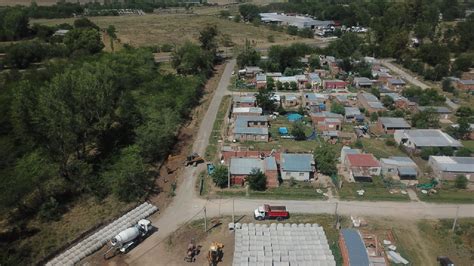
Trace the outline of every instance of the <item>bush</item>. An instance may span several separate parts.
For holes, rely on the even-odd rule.
[[[386,140],[385,143],[387,146],[396,146],[396,143],[394,139],[392,138],[390,138]]]
[[[162,45],[161,46],[161,52],[172,52],[173,50],[173,45],[171,44],[164,44]]]
[[[298,141],[303,140],[307,139],[306,138],[304,129],[304,125],[300,122],[295,122],[291,131],[292,136]]]
[[[227,187],[228,183],[228,170],[226,166],[222,165],[218,165],[211,176],[214,183],[214,184],[220,188],[222,188]]]
[[[354,141],[354,147],[360,149],[364,148],[363,147],[363,144],[361,140],[358,139],[355,143]]]
[[[262,191],[266,190],[266,184],[267,178],[263,172],[262,172],[258,169],[253,169],[250,174],[249,176],[248,174],[247,181],[248,179],[250,189],[258,191]]]
[[[458,175],[457,177],[456,175],[455,183],[455,187],[459,189],[465,189],[467,188],[467,184],[468,180],[467,180],[466,176],[462,175]]]
[[[58,221],[61,216],[61,212],[59,204],[55,198],[51,197],[48,201],[41,205],[38,214],[40,218],[46,221]]]

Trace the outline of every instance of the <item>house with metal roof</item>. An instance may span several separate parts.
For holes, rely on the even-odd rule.
[[[390,89],[394,91],[399,91],[406,87],[406,83],[403,79],[399,78],[389,78],[387,81],[387,85]]]
[[[341,150],[341,154],[340,159],[339,159],[342,165],[345,165],[346,155],[351,154],[359,154],[363,152],[359,149],[353,149],[347,146],[343,146]]]
[[[356,88],[369,88],[373,86],[375,82],[366,77],[355,77],[352,83]]]
[[[459,175],[464,175],[470,182],[474,182],[474,157],[459,157],[437,156],[430,156],[428,162],[433,171],[433,174],[438,178],[444,180],[454,180]]]
[[[440,119],[448,119],[452,112],[450,109],[444,106],[418,106],[417,110],[418,109],[420,111],[429,111],[438,114],[440,117]]]
[[[261,116],[263,112],[263,109],[259,107],[236,107],[234,106],[232,110],[232,115],[234,118],[238,116]]]
[[[359,122],[363,122],[365,117],[362,113],[361,115],[360,109],[356,107],[345,107],[344,110],[345,108],[344,120],[347,122],[355,122],[353,121]]]
[[[412,128],[404,118],[396,117],[379,117],[377,125],[380,131],[382,131],[386,134],[393,134],[395,130],[410,129]]]
[[[268,121],[268,117],[264,116],[237,116],[235,120],[234,129],[234,139],[240,141],[249,141],[268,142],[269,134],[268,125],[269,127]]]
[[[283,180],[288,180],[292,178],[299,181],[307,181],[314,177],[313,176],[315,170],[315,166],[314,159],[312,154],[294,154],[284,153],[281,154],[280,165],[281,176]]]
[[[263,159],[259,158],[253,158],[249,157],[241,158],[234,157],[230,159],[229,164],[229,169],[230,181],[232,185],[243,185],[248,175],[252,174],[252,171],[259,170],[266,175],[267,179],[267,187],[271,188],[279,186],[278,177],[278,169],[275,157],[270,156]]]
[[[444,147],[459,148],[463,146],[460,141],[456,140],[450,136],[446,133],[438,129],[411,129],[409,130],[395,130],[394,134],[394,138],[398,145],[402,145],[406,148],[413,151],[418,151],[423,148],[432,147]]]
[[[371,265],[369,261],[369,256],[366,247],[358,230],[352,229],[341,229],[339,237],[339,246],[341,250],[341,254],[343,259],[343,265],[348,266],[367,266]]]
[[[382,111],[386,110],[382,103],[379,101],[377,97],[370,93],[359,93],[358,96],[358,100],[360,105],[364,108],[370,113]]]
[[[296,15],[287,15],[283,13],[259,13],[262,22],[268,24],[273,24],[287,26],[294,26],[300,29],[307,28],[313,29],[318,28],[325,28],[335,23],[332,21],[325,21],[315,20],[311,18],[306,16]]]
[[[238,108],[239,107],[256,107],[256,97],[252,95],[245,95],[243,96],[234,96],[233,99],[233,106]]]
[[[353,180],[359,182],[372,182],[372,176],[380,175],[381,171],[381,167],[379,161],[371,154],[359,154],[346,154],[345,165],[346,168],[349,172],[349,176],[350,180]]]
[[[388,158],[381,158],[380,160],[381,166],[381,170],[384,177],[397,178],[401,180],[413,180],[417,178],[418,172],[418,167],[416,163],[409,157],[392,156]]]
[[[267,77],[266,74],[260,73],[256,75],[255,80],[256,87],[257,89],[266,88],[267,81]]]
[[[322,81],[318,73],[309,73],[308,76],[308,81],[313,89],[317,89],[322,85]]]

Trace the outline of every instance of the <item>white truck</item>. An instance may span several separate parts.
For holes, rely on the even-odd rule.
[[[152,226],[150,221],[145,219],[137,221],[137,224],[131,227],[124,230],[111,239],[111,245],[120,251],[120,252],[125,253],[134,245],[138,244],[145,237],[151,232]]]

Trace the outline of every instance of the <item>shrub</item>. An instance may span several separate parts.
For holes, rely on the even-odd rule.
[[[223,188],[227,186],[228,184],[228,170],[226,166],[222,165],[218,165],[215,169],[211,176],[213,181],[215,185],[221,188]]]
[[[455,183],[455,187],[459,189],[465,189],[467,188],[467,184],[468,180],[467,180],[466,176],[462,175],[458,175],[457,177],[456,175]]]
[[[247,178],[249,185],[250,189],[258,191],[262,191],[266,190],[266,184],[267,178],[263,172],[262,172],[258,169],[253,169]]]
[[[396,143],[394,139],[390,138],[386,140],[385,143],[387,146],[396,146]]]

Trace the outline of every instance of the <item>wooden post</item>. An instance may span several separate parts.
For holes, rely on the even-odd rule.
[[[205,231],[207,234],[207,220],[206,211],[206,207],[204,207],[203,211],[204,209],[204,225]]]

